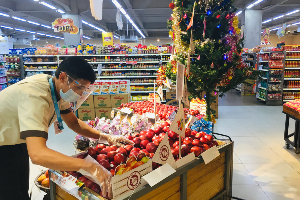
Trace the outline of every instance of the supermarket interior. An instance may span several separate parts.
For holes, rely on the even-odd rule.
[[[300,0],[85,0],[0,0],[0,170],[4,175],[0,176],[0,200],[99,200],[118,199],[219,200],[300,200]]]

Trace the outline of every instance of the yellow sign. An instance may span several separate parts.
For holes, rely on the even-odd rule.
[[[52,28],[54,29],[54,32],[60,32],[73,34],[77,34],[79,30],[77,26],[74,25],[74,21],[73,20],[69,18],[65,19],[61,18],[57,18],[52,24]]]
[[[103,46],[112,46],[114,45],[113,38],[113,33],[111,32],[104,32],[103,34],[102,32]]]

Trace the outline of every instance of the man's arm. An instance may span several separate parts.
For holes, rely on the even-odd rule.
[[[91,127],[81,120],[77,118],[73,112],[69,112],[71,113],[63,114],[61,116],[63,120],[68,126],[71,129],[75,132],[79,134],[90,138],[99,139],[100,136],[104,138],[104,139],[108,139],[106,134],[102,134],[98,131],[95,129]]]
[[[51,169],[65,171],[77,171],[84,165],[85,161],[82,159],[73,158],[60,153],[50,149],[46,146],[46,139],[41,137],[27,137],[26,140],[27,145],[28,153],[34,165],[35,164],[40,165]]]

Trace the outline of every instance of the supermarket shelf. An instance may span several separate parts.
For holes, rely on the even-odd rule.
[[[58,62],[24,62],[24,65],[28,65],[37,64],[45,65],[50,64],[58,64]]]
[[[6,77],[6,75],[1,75],[0,78],[2,77]]]
[[[27,69],[24,71],[56,71],[56,69]]]
[[[257,61],[260,63],[268,63],[270,61]]]
[[[300,80],[300,78],[284,78],[284,80]]]
[[[262,79],[267,80],[267,78],[265,77],[261,77]]]
[[[60,56],[62,55],[23,55],[23,57],[49,57]]]
[[[272,52],[259,52],[259,54],[263,54],[270,53]]]
[[[146,71],[153,70],[157,70],[160,68],[147,68],[143,69],[133,68],[134,69],[130,68],[125,68],[127,69],[102,69],[102,71]],[[94,69],[94,71],[98,71],[98,69]]]
[[[63,57],[78,56],[89,56],[99,57],[112,56],[110,57],[115,56],[134,56],[132,57],[137,56],[170,56],[173,54],[100,54],[102,55],[99,54],[95,55],[57,55]]]
[[[129,65],[134,63],[126,63],[126,61],[118,61],[119,62],[88,62],[91,64],[127,64]],[[141,63],[158,63],[161,61],[137,61],[136,63],[138,64]],[[128,62],[134,62],[136,61],[127,61]],[[167,61],[162,61],[165,62]]]
[[[281,83],[281,81],[269,81],[269,83]]]
[[[257,98],[263,101],[265,101],[267,100],[262,98],[258,97]]]
[[[154,91],[131,91],[130,93],[134,94],[135,93],[154,93]]]
[[[96,78],[102,78],[106,79],[115,78],[124,78],[122,79],[127,78],[154,78],[158,76],[99,76]]]
[[[154,83],[130,83],[130,85],[154,85]]]
[[[262,87],[258,87],[261,89],[267,90],[265,89],[267,88]]]
[[[286,51],[286,53],[299,53],[300,51]]]
[[[5,84],[8,82],[3,82],[5,83],[0,83],[0,85]]]
[[[283,90],[300,90],[300,88],[283,88]]]
[[[268,72],[270,70],[266,69],[261,69],[258,71],[264,71]]]
[[[289,100],[283,100],[283,102],[287,102],[295,100],[293,99]]]
[[[300,61],[300,58],[296,59],[285,59],[285,61]]]
[[[293,68],[284,68],[289,70],[296,69],[300,69],[300,67],[297,67]]]
[[[148,100],[131,100],[131,102],[139,102],[146,101]],[[166,103],[166,100],[162,100],[164,101],[161,101],[161,103]]]
[[[255,62],[255,60],[243,60],[246,62]]]

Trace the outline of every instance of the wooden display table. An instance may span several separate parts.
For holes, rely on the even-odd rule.
[[[176,169],[176,172],[154,186],[150,187],[148,184],[144,186],[139,190],[134,192],[130,198],[125,198],[132,200],[136,199],[141,200],[166,200],[164,199],[175,200],[179,199],[182,200],[198,200],[215,199],[230,200],[232,195],[232,184],[233,162],[233,143],[230,142],[218,147],[220,154],[221,155],[206,165],[201,157],[181,167]],[[53,182],[50,181],[51,200],[74,200],[78,199],[69,194]],[[87,200],[95,200],[104,199],[88,189],[84,188],[82,190],[87,190],[90,194]]]
[[[299,112],[295,110],[284,105],[283,108],[283,112],[286,116],[285,126],[284,135],[284,139],[286,143],[286,148],[289,149],[291,144],[295,149],[295,153],[298,154],[300,153],[300,116]],[[295,130],[294,132],[290,134],[288,133],[289,127],[289,119],[291,118],[295,120]],[[292,142],[290,139],[292,137],[293,137],[294,135],[294,138]]]

